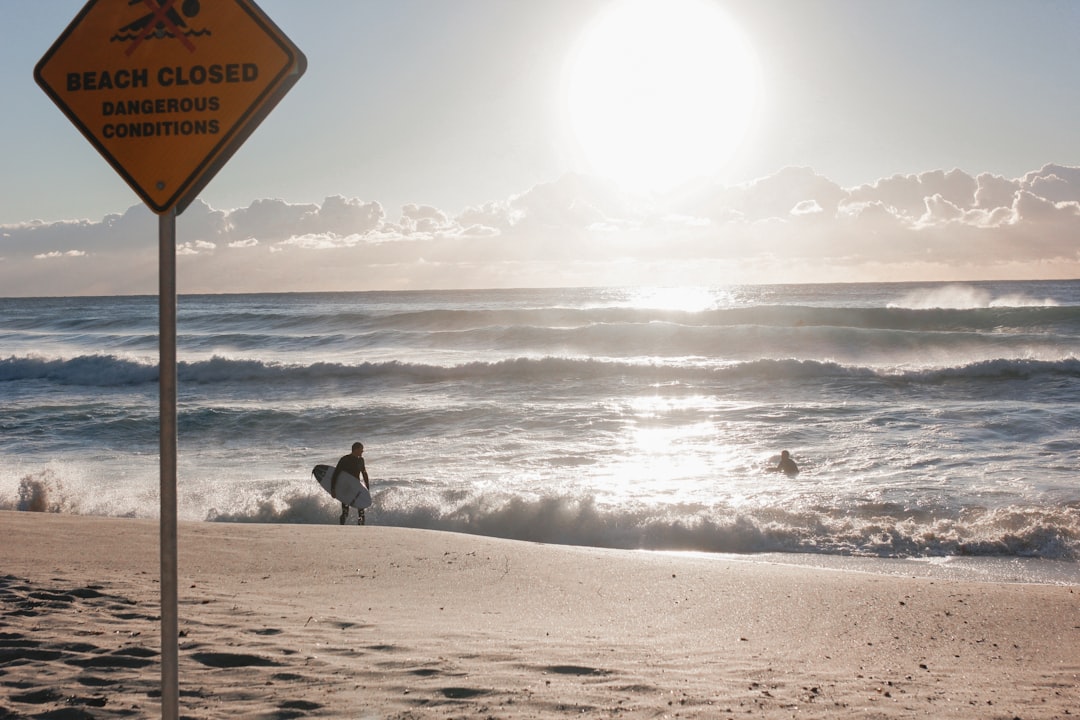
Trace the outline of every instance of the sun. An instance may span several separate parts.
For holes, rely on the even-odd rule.
[[[710,176],[723,167],[746,136],[756,113],[760,88],[760,70],[750,45],[736,24],[711,0],[616,0],[587,29],[567,65],[565,91],[568,125],[588,171],[611,178],[631,190],[666,191],[699,176]]]

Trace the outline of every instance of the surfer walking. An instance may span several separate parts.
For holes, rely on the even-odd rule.
[[[776,472],[782,472],[790,477],[796,476],[799,472],[799,468],[791,457],[788,450],[783,450],[778,464],[775,469]]]
[[[344,472],[362,480],[365,487],[370,488],[370,482],[363,456],[364,448],[363,443],[356,442],[352,445],[350,453],[341,457],[338,462],[331,477],[331,495],[335,495],[337,479],[339,472]],[[343,502],[339,524],[344,525],[348,518],[350,506]],[[365,509],[358,509],[357,525],[365,525]]]

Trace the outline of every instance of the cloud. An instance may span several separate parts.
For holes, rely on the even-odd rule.
[[[384,220],[384,210],[378,202],[365,202],[355,199],[348,199],[341,196],[331,196],[326,199],[316,212],[306,218],[306,232],[321,232],[341,234],[366,233],[377,229]]]
[[[449,233],[456,234],[457,227],[446,214],[436,208],[425,205],[407,204],[402,209],[401,217],[397,226],[398,232],[406,236],[412,236],[421,235],[431,237]]]
[[[987,173],[977,175],[974,202],[975,208],[987,209],[991,210],[997,208],[1011,206],[1017,192],[1021,189],[1022,185],[1020,181],[1007,179],[1003,177]]]
[[[209,252],[215,250],[217,246],[215,243],[202,240],[180,243],[177,247],[177,255],[197,255],[203,252]]]
[[[799,201],[791,210],[791,214],[799,216],[804,215],[817,215],[823,213],[824,211],[820,204],[815,200],[812,199]]]
[[[53,251],[45,253],[40,253],[34,256],[34,260],[46,260],[62,258],[85,257],[86,255],[85,251],[75,250],[70,250],[65,252],[57,251]]]
[[[974,202],[975,194],[978,188],[978,181],[966,173],[956,169],[949,171],[936,170],[914,175],[896,175],[886,179],[879,180],[872,184],[855,188],[850,191],[850,199],[855,202],[869,200],[879,201],[892,208],[896,213],[909,216],[921,214],[925,208],[927,198],[939,196],[941,200],[957,207],[970,207]]]
[[[281,199],[261,199],[244,208],[223,210],[196,200],[177,220],[178,283],[182,292],[223,292],[628,284],[843,281],[894,279],[971,279],[1080,276],[1080,259],[1074,239],[1080,232],[1080,168],[1050,164],[1013,180],[988,173],[973,175],[957,169],[894,176],[847,189],[808,168],[787,168],[736,187],[703,183],[663,197],[631,196],[601,178],[572,174],[454,214],[426,204],[406,204],[392,220],[378,202],[334,195],[319,203],[291,203]],[[157,286],[157,221],[147,209],[137,206],[98,220],[33,221],[0,227],[0,286],[6,295],[154,293]]]
[[[229,235],[237,239],[255,239],[265,242],[281,241],[304,232],[304,221],[312,216],[317,216],[320,208],[314,204],[291,204],[279,199],[257,199],[248,207],[235,210],[226,215]]]
[[[1030,191],[1033,195],[1054,202],[1080,201],[1080,167],[1068,167],[1050,164],[1045,166],[1038,171],[1030,172],[1025,175],[1021,182],[1022,187]]]

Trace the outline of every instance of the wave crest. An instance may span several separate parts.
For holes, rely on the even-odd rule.
[[[1073,357],[1054,360],[1016,359],[994,359],[935,369],[887,369],[816,360],[768,359],[726,363],[718,367],[655,361],[651,363],[560,357],[520,358],[446,366],[394,361],[353,364],[323,362],[301,365],[216,357],[202,361],[183,361],[177,364],[180,382],[201,384],[230,383],[349,381],[373,380],[424,383],[455,381],[504,379],[510,381],[622,378],[634,378],[651,382],[699,381],[712,379],[761,380],[832,378],[902,380],[927,383],[961,379],[969,380],[1027,378],[1045,375],[1080,378],[1080,359]],[[158,366],[108,355],[89,355],[65,360],[24,357],[0,358],[0,382],[44,380],[63,385],[102,387],[149,384],[158,382]]]

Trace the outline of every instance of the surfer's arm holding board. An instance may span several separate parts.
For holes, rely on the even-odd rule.
[[[366,469],[366,463],[364,458],[361,456],[357,458],[358,471],[356,474],[357,477],[362,479],[365,487],[370,489],[370,482],[367,470]],[[360,451],[362,454],[362,445]]]

